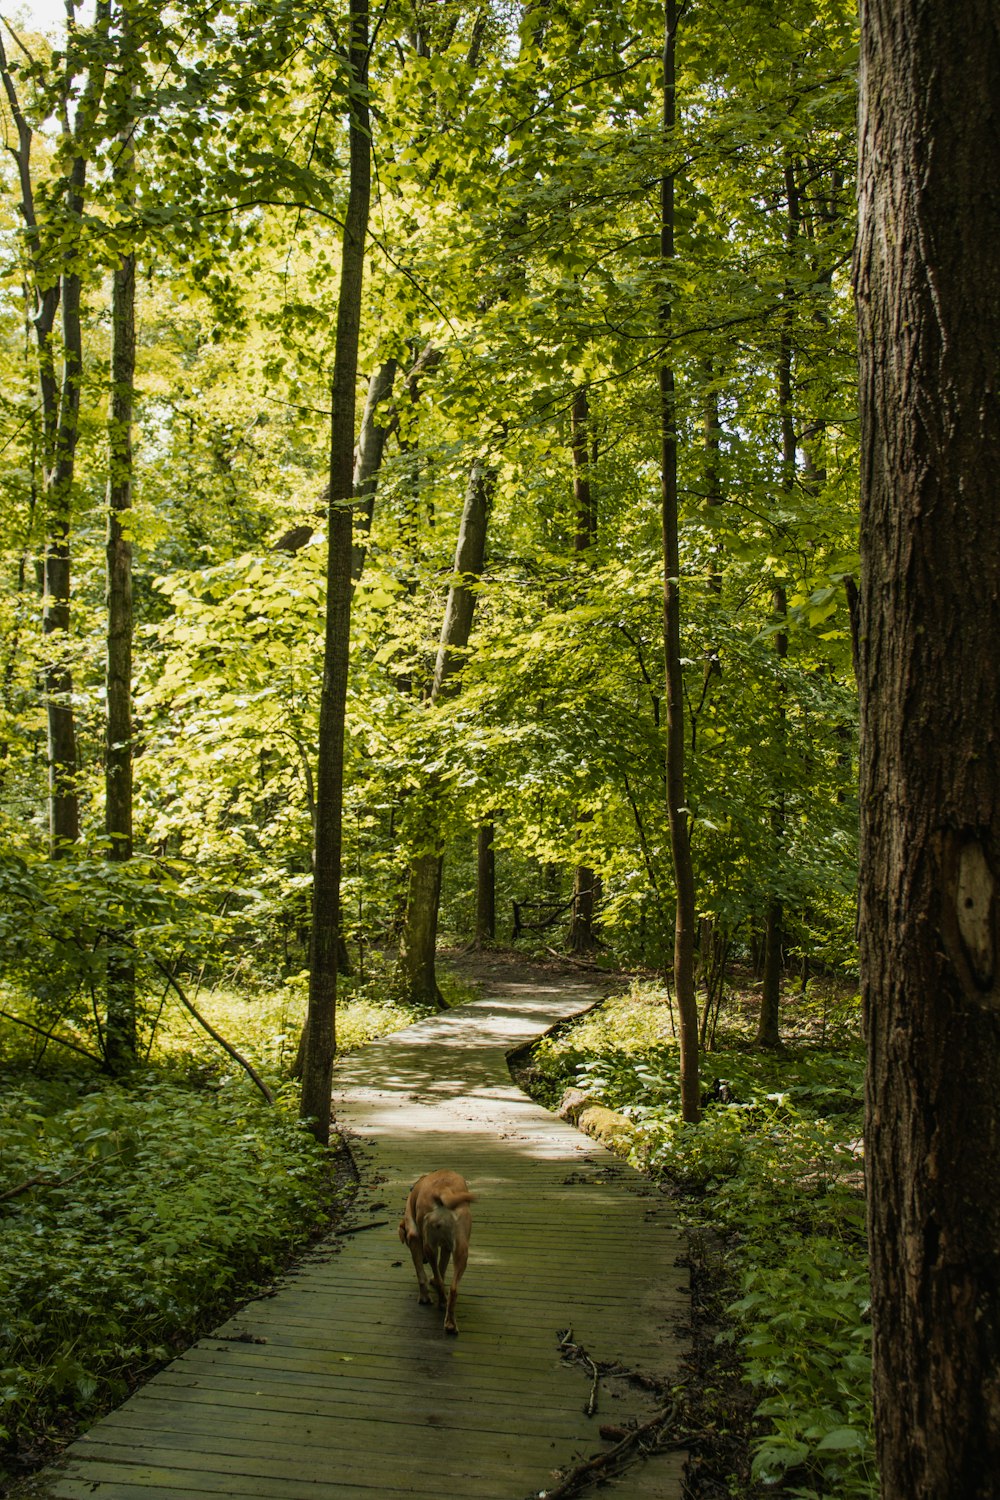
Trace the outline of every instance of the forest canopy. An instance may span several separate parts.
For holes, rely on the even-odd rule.
[[[501,930],[513,911],[637,963],[670,965],[674,885],[665,800],[659,369],[671,366],[678,477],[686,802],[702,945],[763,957],[768,930],[784,960],[831,969],[854,965],[855,714],[849,605],[856,568],[857,428],[849,259],[854,231],[855,13],[840,3],[683,8],[676,29],[675,124],[662,128],[663,10],[647,3],[448,4],[373,9],[366,61],[372,173],[358,357],[353,566],[343,814],[342,966],[399,940],[411,867],[445,853],[441,922],[455,932],[474,926],[476,831],[490,830]],[[328,514],[330,400],[347,201],[351,72],[345,7],[275,4],[178,7],[104,1],[56,38],[9,18],[3,32],[2,383],[3,503],[0,934],[6,971],[36,1024],[87,1027],[93,999],[127,969],[141,997],[159,975],[248,966],[294,975],[307,965]],[[123,618],[109,631],[113,555],[129,557],[132,717],[108,731]],[[475,491],[482,516],[482,561],[456,562],[460,524]],[[448,645],[441,688],[442,618],[453,595],[466,595],[468,634]],[[133,278],[134,372],[122,366],[124,271]],[[672,259],[662,257],[660,189],[669,176],[676,206]],[[128,829],[108,811],[123,783],[129,759]]]

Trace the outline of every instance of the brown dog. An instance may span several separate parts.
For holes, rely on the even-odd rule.
[[[464,1178],[455,1172],[441,1170],[422,1175],[411,1189],[399,1227],[400,1241],[409,1246],[419,1285],[419,1302],[429,1304],[430,1298],[425,1263],[429,1265],[440,1304],[446,1307],[444,1327],[446,1332],[457,1335],[455,1308],[458,1286],[466,1267],[471,1229],[471,1216],[468,1205],[475,1200]],[[450,1258],[453,1262],[453,1275],[449,1292],[445,1294],[444,1279]]]

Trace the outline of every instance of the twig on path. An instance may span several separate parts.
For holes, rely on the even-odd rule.
[[[590,1394],[584,1409],[585,1415],[591,1417],[597,1411],[600,1370],[582,1345],[576,1344],[573,1340],[573,1329],[568,1329],[560,1337],[559,1344],[564,1362],[570,1363],[575,1362],[585,1363],[592,1375],[592,1384]]]
[[[677,1417],[678,1403],[673,1401],[648,1421],[632,1431],[612,1448],[580,1462],[567,1472],[555,1487],[537,1492],[530,1500],[565,1500],[579,1493],[580,1488],[595,1479],[603,1480],[617,1473],[638,1456],[667,1446],[684,1447],[687,1439],[679,1438],[668,1444],[664,1442],[661,1429]],[[655,1440],[646,1445],[645,1438],[654,1439],[655,1434]]]
[[[384,1227],[389,1224],[389,1220],[381,1220],[337,1228],[334,1232],[334,1236],[340,1236],[352,1234],[379,1227]]]

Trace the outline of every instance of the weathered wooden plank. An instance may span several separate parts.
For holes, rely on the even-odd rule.
[[[138,1448],[142,1462],[154,1467],[179,1468],[205,1475],[217,1474],[325,1485],[331,1481],[358,1483],[371,1475],[374,1452],[384,1474],[397,1482],[406,1474],[412,1458],[414,1435],[411,1429],[396,1429],[392,1423],[337,1422],[336,1441],[321,1442],[315,1429],[305,1428],[285,1441],[238,1439],[226,1431],[217,1434],[139,1430],[125,1437],[91,1435],[79,1441],[80,1456],[110,1462],[129,1462]],[[550,1439],[507,1434],[484,1434],[477,1446],[477,1461],[500,1470],[536,1468],[546,1469],[556,1444]],[[441,1442],[438,1428],[434,1467],[439,1487],[451,1479],[460,1490],[460,1482],[479,1477],[478,1468],[471,1473],[462,1436],[451,1442]]]
[[[231,1407],[269,1419],[271,1412],[332,1414],[344,1405],[359,1406],[366,1397],[368,1411],[384,1405],[387,1410],[406,1411],[412,1406],[412,1381],[388,1379],[385,1372],[372,1367],[352,1378],[347,1376],[326,1383],[322,1389],[312,1391],[309,1376],[283,1377],[280,1388],[272,1381],[264,1392],[259,1381],[242,1376],[216,1377],[210,1383],[170,1380],[147,1388],[145,1404],[165,1409]],[[512,1381],[502,1386],[486,1379],[474,1384],[464,1382],[462,1392],[450,1391],[445,1399],[450,1408],[476,1407],[490,1415],[489,1419],[517,1426],[516,1413],[524,1410],[524,1386]],[[565,1401],[558,1392],[555,1396],[540,1395],[530,1409],[539,1422],[548,1424],[565,1410]],[[591,1383],[581,1370],[574,1373],[579,1383],[579,1403],[582,1408]],[[134,1408],[127,1405],[105,1421],[132,1421]],[[441,1401],[428,1395],[428,1405],[440,1406]]]
[[[413,1497],[417,1500],[440,1500],[441,1490],[432,1475],[409,1477],[406,1473],[389,1478],[372,1470],[343,1484],[336,1476],[310,1482],[278,1476],[207,1472],[194,1468],[175,1468],[140,1462],[124,1464],[118,1461],[94,1458],[84,1466],[72,1457],[63,1473],[54,1475],[51,1494],[61,1500],[94,1500],[95,1494],[119,1500],[150,1500],[166,1496],[191,1500],[222,1495],[238,1500],[345,1500],[345,1496],[366,1497]],[[486,1500],[507,1500],[508,1493],[496,1480],[475,1478],[476,1494]]]
[[[445,1424],[454,1431],[531,1435],[548,1438],[558,1434],[572,1439],[588,1436],[587,1424],[581,1424],[574,1412],[558,1405],[524,1412],[523,1402],[486,1403],[479,1397],[436,1401],[432,1392],[422,1400],[404,1387],[381,1388],[379,1407],[372,1405],[360,1416],[357,1388],[346,1388],[330,1401],[298,1403],[285,1400],[279,1411],[273,1391],[261,1396],[240,1393],[237,1400],[219,1401],[217,1392],[201,1392],[205,1399],[196,1402],[147,1398],[141,1405],[130,1405],[106,1420],[100,1431],[119,1442],[123,1435],[156,1430],[169,1435],[183,1425],[184,1442],[201,1433],[216,1435],[224,1418],[225,1433],[252,1442],[268,1431],[268,1443],[278,1444],[291,1427],[304,1428],[311,1422],[324,1427],[349,1422],[355,1427],[370,1429],[369,1442],[382,1444],[381,1429],[386,1428],[385,1442],[407,1445],[414,1441],[408,1429]],[[590,1387],[581,1385],[578,1410],[582,1410]]]

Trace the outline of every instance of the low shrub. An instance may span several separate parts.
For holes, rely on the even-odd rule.
[[[149,1074],[125,1087],[91,1078],[5,1079],[0,1102],[0,1188],[4,1247],[0,1286],[0,1437],[9,1449],[72,1416],[82,1417],[123,1396],[134,1375],[163,1360],[249,1285],[266,1277],[323,1223],[330,1208],[329,1158],[283,1109],[270,1109],[241,1082],[225,1080],[201,1091]]]

